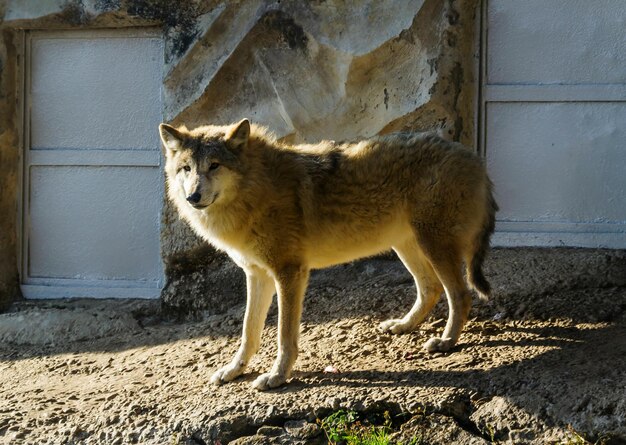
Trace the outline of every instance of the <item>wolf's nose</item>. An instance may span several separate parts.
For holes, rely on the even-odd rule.
[[[197,204],[200,200],[201,198],[201,194],[197,192],[194,192],[194,193],[190,195],[185,199],[189,202],[193,204]]]

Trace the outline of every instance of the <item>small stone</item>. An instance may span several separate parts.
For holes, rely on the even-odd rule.
[[[76,436],[80,435],[83,431],[80,426],[74,426],[76,427],[72,428],[71,433],[72,436]]]
[[[147,419],[143,418],[139,418],[134,422],[134,426],[137,428],[138,428],[146,424],[147,423]]]
[[[13,433],[9,436],[13,439],[24,439],[25,437],[25,433],[22,431],[18,431]]]
[[[315,437],[321,432],[317,424],[307,422],[306,420],[298,420],[296,421],[288,421],[284,424],[284,428],[290,436],[299,439],[307,439]]]
[[[137,443],[139,436],[139,435],[136,431],[132,431],[127,433],[127,441],[131,443]]]
[[[276,410],[275,406],[271,405],[267,407],[266,413],[266,417],[269,418],[275,415],[276,411]]]
[[[492,320],[497,321],[504,319],[506,317],[506,313],[502,312],[497,312],[492,318]]]
[[[351,409],[355,411],[365,411],[365,404],[360,400],[355,400],[351,405],[350,409]]]
[[[341,403],[341,399],[337,398],[329,398],[328,400],[327,398],[326,404],[330,406],[333,410],[338,410],[340,407]]]
[[[120,418],[119,419],[119,415],[115,414],[108,417],[107,417],[106,421],[106,425],[108,426],[119,422]]]
[[[261,426],[257,431],[257,435],[264,436],[275,437],[284,434],[285,430],[282,428],[274,426]]]

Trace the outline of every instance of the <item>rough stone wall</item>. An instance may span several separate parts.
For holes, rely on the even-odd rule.
[[[187,51],[168,65],[165,80],[165,113],[168,120],[190,126],[211,122],[231,122],[247,117],[270,128],[283,140],[291,142],[311,142],[323,139],[351,139],[404,130],[436,130],[445,137],[474,145],[474,69],[476,45],[475,36],[477,1],[390,0],[386,1],[266,2],[260,1],[220,6],[205,16],[202,29]],[[231,283],[243,283],[243,275],[237,274],[228,260],[216,261],[209,270],[200,261],[189,261],[190,255],[183,252],[192,244],[193,235],[177,221],[173,208],[165,211],[167,240],[163,245],[171,283],[163,293],[164,302],[185,312],[202,308],[221,309],[224,303],[220,297],[205,299],[197,296],[214,294],[215,285],[228,300],[243,298],[243,289]],[[200,285],[200,276],[212,276],[206,286]]]
[[[315,141],[323,138],[350,139],[405,129],[440,130],[446,136],[469,144],[473,144],[473,66],[476,1],[380,0],[376,1],[279,2],[270,6],[260,2],[247,3],[247,9],[233,3],[211,17],[212,21],[166,76],[166,114],[169,119],[193,125],[212,120],[222,122],[235,121],[245,115],[275,131],[277,135],[290,141]]]
[[[0,174],[0,210],[3,215],[0,225],[0,303],[17,296],[15,216],[18,155],[15,109],[15,52],[10,43],[18,28],[88,28],[142,26],[161,26],[165,37],[164,72],[164,119],[190,126],[206,123],[227,123],[247,117],[272,129],[282,139],[293,142],[357,138],[404,130],[436,130],[445,137],[474,145],[475,56],[477,49],[475,32],[478,0],[363,0],[351,2],[340,0],[313,1],[281,0],[210,1],[126,0],[82,0],[58,1],[12,0],[2,4],[4,42],[0,46],[2,70],[0,102]],[[244,296],[244,275],[224,257],[210,250],[179,220],[175,210],[164,204],[161,250],[166,264],[167,283],[162,296],[166,307],[183,312],[209,310],[216,313]]]

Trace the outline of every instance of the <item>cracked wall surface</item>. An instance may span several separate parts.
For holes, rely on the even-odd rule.
[[[208,123],[227,123],[247,117],[272,129],[278,137],[290,142],[312,142],[322,139],[353,139],[397,131],[437,131],[444,137],[474,146],[476,22],[478,0],[364,0],[353,2],[338,0],[302,2],[291,0],[202,1],[130,0],[86,0],[56,1],[12,0],[1,3],[3,37],[0,52],[2,70],[0,102],[0,171],[1,175],[0,206],[3,216],[0,226],[0,307],[18,296],[17,261],[17,177],[19,157],[16,74],[17,55],[13,43],[22,29],[87,28],[109,28],[155,26],[162,28],[165,44],[163,71],[164,120],[190,126]],[[227,259],[208,248],[180,221],[174,209],[164,202],[161,248],[166,268],[167,283],[162,295],[165,307],[181,313],[204,311],[217,312],[244,298],[243,274]]]

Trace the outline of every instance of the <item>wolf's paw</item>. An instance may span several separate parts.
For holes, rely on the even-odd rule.
[[[261,374],[260,376],[255,379],[252,385],[255,389],[262,391],[278,387],[285,383],[287,379],[284,374],[270,372],[270,373]]]
[[[450,350],[455,344],[453,340],[449,338],[444,338],[432,337],[424,344],[423,349],[424,349],[431,353],[436,352],[446,352]]]
[[[229,382],[239,376],[243,373],[245,368],[242,364],[238,363],[231,363],[221,368],[212,375],[210,382],[215,385],[220,385],[226,382]]]
[[[379,324],[379,329],[384,332],[389,332],[395,334],[402,334],[410,332],[413,330],[413,326],[402,319],[391,319],[383,322]]]

